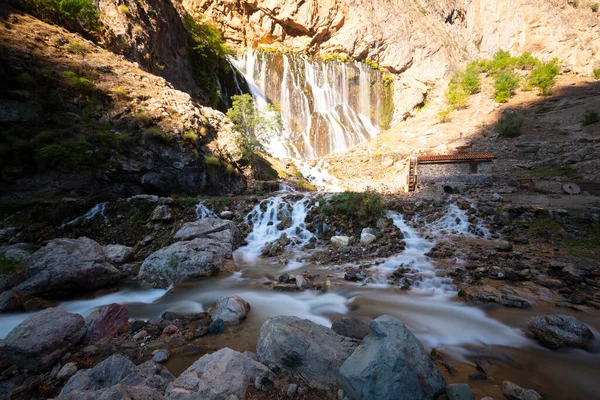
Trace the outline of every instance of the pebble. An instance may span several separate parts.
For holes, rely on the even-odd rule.
[[[141,340],[147,336],[149,336],[148,335],[147,331],[143,330],[141,330],[133,336],[133,339],[137,341]]]

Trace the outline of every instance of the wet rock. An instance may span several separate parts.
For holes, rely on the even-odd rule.
[[[267,242],[262,250],[261,254],[266,257],[272,257],[281,254],[285,249],[287,245],[291,242],[286,233],[282,233],[280,237],[276,240],[271,242]]]
[[[116,303],[113,303],[94,312],[86,318],[87,332],[85,341],[91,343],[102,343],[115,336],[124,325],[128,323],[128,309]]]
[[[132,258],[133,252],[132,248],[127,246],[115,244],[116,245],[107,245],[103,247],[107,260],[111,263],[116,266],[123,264],[127,262]]]
[[[344,390],[352,399],[432,399],[445,389],[446,385],[440,372],[419,341],[400,321],[392,317],[384,315],[372,321],[369,326],[373,331],[342,365],[339,370]]]
[[[375,232],[372,228],[364,228],[361,233],[360,242],[360,243],[364,245],[369,244],[373,242],[377,239]]]
[[[372,333],[372,331],[368,324],[368,320],[362,319],[355,317],[342,317],[335,320],[332,325],[331,329],[336,333],[343,336],[361,340],[368,335]]]
[[[330,329],[308,320],[290,316],[278,316],[267,319],[261,329],[257,349],[258,360],[264,363],[271,362],[289,373],[296,373],[300,375],[314,387],[321,389],[327,389],[336,386],[339,379],[338,367],[346,360],[358,345],[358,341],[338,335]]]
[[[344,278],[345,280],[350,281],[359,282],[365,279],[366,278],[366,274],[364,272],[357,268],[352,268],[345,273]]]
[[[539,301],[552,301],[557,298],[549,289],[526,282],[515,286],[504,286],[496,287],[485,285],[471,286],[464,289],[459,292],[459,296],[468,302],[476,304],[497,303],[507,307],[520,308],[528,308],[532,307]]]
[[[495,245],[495,249],[498,251],[507,252],[512,250],[512,245],[510,242],[503,240],[499,240],[501,241],[497,241]]]
[[[232,220],[234,218],[234,214],[232,211],[226,210],[224,211],[222,211],[219,216],[220,216],[220,218],[228,220]]]
[[[448,400],[476,400],[470,388],[467,384],[451,384],[446,387],[446,395],[448,398]]]
[[[160,363],[164,363],[168,360],[169,356],[169,354],[168,350],[158,350],[153,356],[153,361],[160,364]]]
[[[219,319],[215,319],[217,320],[212,321],[208,327],[208,333],[212,335],[215,335],[220,334],[224,332],[225,325],[223,320]]]
[[[506,400],[541,400],[542,396],[535,391],[531,389],[525,389],[513,383],[508,381],[503,381],[503,395]]]
[[[231,244],[221,241],[203,238],[199,238],[189,241],[177,242],[153,253],[145,259],[138,274],[138,278],[158,288],[166,288],[174,283],[192,281],[213,275],[225,269],[232,267],[232,249]]]
[[[41,311],[28,318],[8,333],[4,340],[0,341],[0,359],[4,362],[32,370],[43,371],[50,369],[69,349],[80,343],[86,334],[85,321],[81,315],[67,312],[58,306]]]
[[[150,221],[156,222],[160,222],[169,221],[172,219],[172,212],[171,208],[167,205],[158,205],[153,211],[150,217]]]
[[[242,239],[241,233],[237,227],[232,221],[209,217],[184,224],[182,228],[178,230],[174,237],[174,241],[188,241],[199,238],[213,239],[214,240],[230,244],[233,251],[240,246]]]
[[[142,330],[138,332],[133,336],[133,338],[135,341],[139,341],[145,338],[148,334],[146,330]]]
[[[176,333],[179,332],[179,328],[175,325],[171,324],[164,328],[162,333],[165,335],[171,335]]]
[[[528,328],[537,340],[547,347],[553,349],[565,347],[588,348],[595,337],[591,330],[583,323],[572,316],[564,315],[547,315],[545,316],[537,316],[530,319],[528,323]]]
[[[168,386],[164,398],[171,400],[187,400],[192,399],[215,400],[242,398],[248,387],[258,380],[262,382],[271,381],[275,378],[272,372],[264,365],[258,362],[247,353],[241,353],[228,348],[223,348],[217,352],[201,357]]]
[[[65,364],[59,371],[56,375],[56,379],[60,380],[64,380],[68,379],[76,373],[78,369],[77,365],[74,361],[69,363]]]
[[[59,296],[77,292],[90,291],[114,283],[119,280],[121,275],[120,271],[107,260],[103,248],[97,242],[83,237],[78,239],[56,239],[51,241],[44,247],[37,251],[30,257],[27,268],[28,276],[27,280],[12,288],[12,290],[26,297],[32,296],[44,298],[55,298]],[[16,307],[23,307],[19,303],[14,301],[14,293],[6,292],[0,295],[0,311],[14,311]]]
[[[305,278],[301,275],[297,275],[295,276],[296,284],[296,288],[299,290],[303,290],[307,288],[308,284]]]
[[[349,245],[350,239],[348,236],[332,236],[330,240],[331,242],[332,247],[344,247]]]
[[[250,309],[250,305],[238,295],[227,295],[219,298],[213,308],[211,309],[210,314],[213,320],[221,319],[226,325],[234,325],[239,324],[242,320],[246,319],[248,313]]]

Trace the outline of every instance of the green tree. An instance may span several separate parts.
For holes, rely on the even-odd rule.
[[[541,64],[534,68],[529,76],[528,80],[531,85],[538,88],[542,96],[547,96],[551,94],[555,81],[556,76],[559,74],[560,70],[557,59],[553,59],[553,60],[547,63]]]

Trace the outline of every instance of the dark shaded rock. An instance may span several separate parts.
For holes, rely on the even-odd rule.
[[[220,334],[224,332],[225,325],[223,320],[219,319],[215,319],[217,320],[212,321],[208,327],[208,333],[212,335]]]
[[[476,400],[470,388],[467,384],[451,384],[446,387],[446,395],[449,400]]]
[[[128,323],[128,309],[116,303],[113,303],[94,312],[86,318],[87,332],[85,340],[90,343],[99,343],[104,342],[115,336],[124,325]]]
[[[530,319],[528,323],[528,328],[533,334],[535,338],[548,348],[555,349],[562,347],[588,348],[595,337],[591,330],[583,323],[572,316],[564,315],[548,315],[544,316],[537,316]]]
[[[392,317],[385,315],[371,321],[370,326],[373,331],[342,365],[339,371],[342,378],[342,384],[345,392],[349,394],[351,398],[363,400],[370,399],[392,399],[399,400],[432,399],[445,390],[446,385],[440,372],[424,349],[419,340],[398,320]]]
[[[343,317],[335,320],[332,325],[331,329],[336,333],[340,335],[356,339],[362,340],[366,336],[372,332],[372,331],[368,324],[368,319],[362,319],[354,317]]]
[[[12,330],[0,344],[0,359],[5,362],[33,370],[44,371],[49,369],[73,346],[81,342],[86,333],[85,321],[81,315],[68,312],[58,307],[44,310],[28,318]]]
[[[330,329],[308,320],[290,316],[278,316],[267,319],[261,329],[257,349],[257,357],[262,363],[271,362],[289,373],[297,373],[309,382],[316,388],[327,389],[336,386],[340,377],[338,371],[339,366],[346,360],[358,345],[358,341],[338,335]]]
[[[190,400],[194,399],[211,400],[242,398],[249,386],[253,385],[255,381],[272,381],[276,376],[264,365],[258,362],[247,353],[241,353],[228,348],[223,348],[217,352],[201,357],[168,386],[165,397],[171,400]]]
[[[535,391],[530,389],[525,389],[513,383],[508,381],[503,381],[503,392],[505,400],[541,400],[542,396]]]

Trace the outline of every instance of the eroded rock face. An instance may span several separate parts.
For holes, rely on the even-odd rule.
[[[337,369],[350,355],[358,345],[359,341],[338,335],[330,329],[308,320],[289,316],[279,316],[267,319],[261,329],[257,349],[257,356],[260,362],[272,362],[287,372],[298,373],[315,387],[322,389],[329,389],[338,384],[340,377]]]
[[[555,349],[562,347],[588,348],[590,344],[595,338],[591,330],[583,323],[574,317],[566,315],[547,315],[545,316],[537,316],[530,319],[528,323],[528,328],[533,334],[535,338],[548,348]]]
[[[224,348],[216,352],[202,357],[198,360],[169,385],[165,394],[166,399],[179,400],[189,400],[194,399],[217,400],[235,398],[242,398],[249,385],[253,385],[255,381],[265,382],[264,380],[272,381],[274,377],[273,373],[264,365],[258,362],[247,353],[241,353],[228,348]]]
[[[91,343],[97,343],[106,341],[116,335],[119,331],[128,321],[128,311],[125,307],[115,303],[103,307],[99,310],[94,312],[87,318],[87,332],[85,340]]]
[[[223,270],[233,266],[232,253],[232,247],[230,243],[211,239],[199,238],[194,240],[178,242],[152,253],[143,263],[138,274],[138,278],[158,288],[166,288],[174,283],[198,280],[218,273]]]
[[[235,295],[227,295],[218,299],[215,305],[210,312],[213,321],[220,319],[226,324],[232,325],[239,324],[242,320],[246,319],[247,314],[250,310],[250,305],[243,299],[239,296]]]
[[[424,349],[420,341],[398,320],[392,317],[384,315],[372,321],[369,325],[373,331],[344,363],[340,368],[340,373],[344,390],[355,399],[404,399],[408,400],[421,399],[432,399],[445,389],[446,384],[440,372]]]
[[[34,253],[29,259],[28,274],[27,280],[11,289],[23,296],[35,296],[45,298],[56,298],[66,294],[92,290],[114,283],[120,279],[121,272],[107,260],[102,246],[90,239],[84,237],[77,239],[54,239],[48,245]],[[13,294],[8,291],[0,296],[0,311],[11,311],[19,305],[8,303]]]
[[[557,296],[550,290],[544,287],[541,287],[529,282],[512,286],[506,285],[495,287],[486,285],[472,286],[465,288],[458,293],[465,301],[476,304],[495,303],[514,308],[530,308],[540,301],[551,301],[556,300]]]
[[[0,357],[3,361],[32,370],[44,371],[50,369],[57,360],[73,346],[81,342],[86,333],[85,321],[81,315],[68,312],[58,307],[44,310],[28,318],[12,330],[0,344]]]

